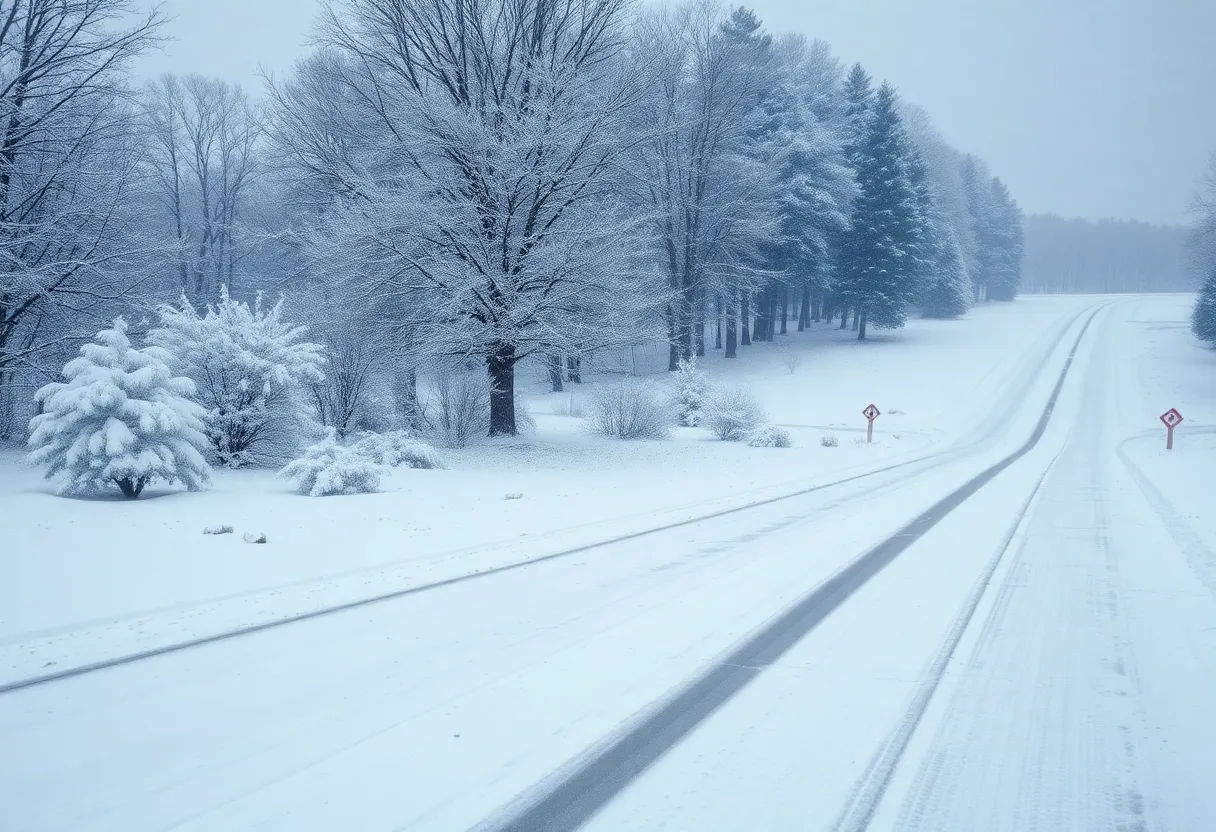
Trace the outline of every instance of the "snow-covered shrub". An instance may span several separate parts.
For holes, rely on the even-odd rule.
[[[485,374],[474,371],[444,371],[436,376],[429,405],[431,421],[441,441],[449,447],[457,448],[465,446],[475,436],[489,433],[490,386]]]
[[[703,424],[718,438],[725,441],[740,441],[746,438],[764,422],[765,418],[764,410],[751,392],[745,387],[736,386],[715,390],[708,399]]]
[[[782,362],[790,375],[794,374],[800,365],[801,361],[801,354],[793,348],[788,348],[782,352]]]
[[[698,427],[702,422],[707,399],[710,394],[710,385],[705,373],[698,368],[695,356],[679,361],[675,376],[675,396],[676,416],[680,425],[691,427]]]
[[[334,432],[331,428],[324,440],[309,447],[305,452],[304,456],[289,463],[279,472],[278,476],[292,481],[298,493],[314,497],[376,492],[386,468],[352,449],[338,443]]]
[[[839,446],[839,440],[834,434],[826,434],[820,437],[820,446],[827,448],[834,448]]]
[[[439,469],[444,467],[435,449],[430,445],[413,437],[408,431],[399,430],[386,433],[364,433],[352,446],[354,451],[380,465],[391,467],[403,466],[415,469]]]
[[[750,447],[763,448],[790,448],[793,444],[792,437],[789,432],[776,426],[768,425],[755,430],[750,436],[747,443]]]
[[[40,413],[30,421],[30,464],[45,467],[47,479],[59,478],[59,493],[83,495],[103,493],[116,486],[126,498],[136,498],[152,481],[180,482],[192,491],[201,489],[209,481],[209,469],[202,453],[208,443],[203,431],[203,409],[188,399],[195,391],[191,379],[172,376],[163,351],[154,347],[136,349],[131,346],[122,317],[112,327],[97,334],[97,343],[86,343],[62,371],[67,382],[47,384],[35,394]]]
[[[619,383],[600,387],[593,392],[590,398],[590,426],[598,434],[623,440],[636,439],[664,439],[669,437],[675,420],[667,399],[660,392],[649,385],[633,380],[627,380]]]
[[[229,467],[239,467],[273,458],[287,446],[296,444],[306,422],[307,405],[303,393],[304,384],[322,382],[323,349],[320,345],[304,341],[305,328],[288,324],[282,318],[282,301],[265,310],[260,293],[253,307],[231,299],[223,287],[220,302],[201,315],[184,299],[179,307],[161,307],[160,326],[149,333],[149,341],[171,353],[173,369],[193,379],[197,387],[196,400],[206,409],[206,432],[219,463]]]

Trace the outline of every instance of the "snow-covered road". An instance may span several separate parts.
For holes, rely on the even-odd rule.
[[[1202,782],[1216,761],[1216,719],[1203,714],[1216,693],[1216,601],[1201,575],[1213,536],[1180,505],[1160,504],[1170,487],[1199,487],[1212,451],[1187,468],[1185,444],[1205,434],[1183,430],[1175,456],[1162,460],[1146,421],[1177,401],[1157,401],[1164,344],[1173,343],[1186,298],[1156,298],[1092,304],[1097,310],[1040,442],[926,533],[718,708],[683,725],[672,750],[615,784],[589,829],[1022,829],[1207,828],[1216,825],[1216,799]],[[902,469],[592,551],[0,696],[0,828],[17,830],[458,829],[499,826],[561,785],[697,675],[929,506],[1020,447],[1032,432],[1085,319],[1070,316],[1068,332],[1044,335],[1049,360],[1033,354],[954,449]],[[1192,423],[1216,423],[1215,397],[1179,403]]]

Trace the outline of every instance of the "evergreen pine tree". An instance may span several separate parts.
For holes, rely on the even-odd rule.
[[[152,481],[182,482],[190,491],[201,489],[209,480],[209,469],[201,452],[208,442],[203,432],[204,411],[187,398],[196,391],[189,378],[173,377],[166,362],[168,356],[158,348],[133,349],[126,334],[127,326],[120,317],[111,328],[98,333],[97,342],[83,345],[79,356],[62,369],[67,382],[47,384],[35,395],[41,411],[30,423],[30,464],[45,467],[47,479],[59,478],[59,493],[83,495],[103,493],[117,485],[124,497],[135,499]]]
[[[948,222],[941,221],[936,227],[932,274],[924,291],[920,304],[923,317],[948,319],[960,317],[970,308],[972,301],[972,287],[967,273],[962,249],[953,230]]]
[[[764,294],[769,297],[801,289],[805,299],[813,289],[817,295],[826,290],[830,274],[832,249],[839,235],[847,229],[856,187],[853,171],[847,164],[838,132],[821,123],[797,89],[801,78],[798,65],[789,66],[761,106],[763,117],[756,131],[756,147],[767,165],[776,172],[779,227],[776,239],[764,248],[766,270],[782,275],[770,281]],[[767,321],[768,333],[772,331],[772,321]]]
[[[988,293],[990,300],[1013,301],[1021,284],[1024,243],[1021,211],[1000,178],[994,177],[990,183],[992,216],[989,224],[990,266]]]
[[[899,328],[905,323],[910,304],[915,301],[924,269],[925,233],[912,176],[912,148],[902,129],[895,90],[888,84],[883,84],[876,94],[865,140],[859,151],[858,176],[860,195],[854,206],[852,226],[846,245],[847,270],[837,277],[845,287],[842,293],[852,301],[859,315],[858,339],[865,340],[867,323],[882,328]]]
[[[841,320],[840,328],[844,330],[848,321],[848,311],[855,307],[857,299],[852,293],[854,286],[853,278],[857,270],[854,224],[857,220],[863,147],[868,137],[870,116],[874,98],[871,78],[859,63],[855,63],[846,77],[844,85],[843,152],[845,162],[851,171],[858,191],[851,208],[848,225],[836,237],[834,264],[835,279],[833,283],[835,305],[840,306]]]
[[[1216,265],[1213,265],[1199,292],[1192,316],[1192,330],[1198,338],[1216,345]]]
[[[988,176],[981,162],[974,155],[967,155],[963,160],[962,179],[970,228],[972,249],[967,253],[967,262],[972,279],[975,302],[988,298],[992,276],[995,270],[996,252],[993,246],[993,219],[994,211],[991,203],[992,193]]]

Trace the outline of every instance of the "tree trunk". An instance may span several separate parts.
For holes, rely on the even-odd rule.
[[[514,391],[516,355],[515,345],[508,343],[499,343],[486,358],[490,385],[490,436],[517,436]]]
[[[726,311],[726,323],[725,358],[735,358],[737,354],[737,329],[738,307],[738,295],[736,290],[731,289],[729,307]]]
[[[552,353],[547,357],[548,373],[552,392],[563,392],[563,379],[562,360],[560,355],[556,353]]]
[[[695,349],[695,353],[697,357],[704,357],[706,353],[705,336],[705,318],[706,306],[703,297],[697,299],[694,309],[693,328],[694,328],[693,339],[693,345]]]
[[[743,290],[741,294],[740,312],[741,320],[740,332],[741,336],[741,345],[746,346],[751,345],[752,341],[749,333],[750,323],[750,294],[747,290]]]
[[[668,327],[669,351],[669,372],[675,372],[678,368],[680,359],[678,341],[678,328],[676,322],[676,311],[670,304],[666,311]]]
[[[573,383],[581,383],[581,357],[576,355],[567,357],[567,380]]]
[[[859,329],[859,323],[864,314],[860,309],[854,309],[852,315],[852,331],[857,332]]]
[[[855,320],[855,328],[859,331],[858,340],[865,340],[866,336],[866,315],[863,310],[858,317],[860,321],[859,326],[856,318]]]
[[[788,286],[784,286],[782,291],[781,314],[780,334],[784,335],[788,334],[788,317],[790,293]]]
[[[848,329],[849,310],[846,305],[842,304],[840,309],[841,317],[839,329],[844,330]]]
[[[798,327],[799,332],[803,331],[809,327],[811,320],[811,294],[809,284],[804,282],[799,314]]]
[[[115,479],[123,496],[128,499],[135,499],[139,497],[147,482],[146,478],[141,477],[135,479],[127,478]]]
[[[755,318],[750,337],[751,342],[762,342],[768,340],[771,289],[766,288],[757,298]]]
[[[716,313],[715,318],[716,323],[715,332],[715,349],[723,349],[723,304],[720,292],[715,299],[715,309]]]

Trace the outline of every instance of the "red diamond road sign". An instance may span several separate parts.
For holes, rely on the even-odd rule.
[[[882,414],[874,404],[871,404],[863,410],[863,414],[868,420],[872,422]]]
[[[1160,420],[1169,428],[1173,428],[1183,422],[1183,417],[1177,409],[1172,408],[1168,411],[1160,416]]]

